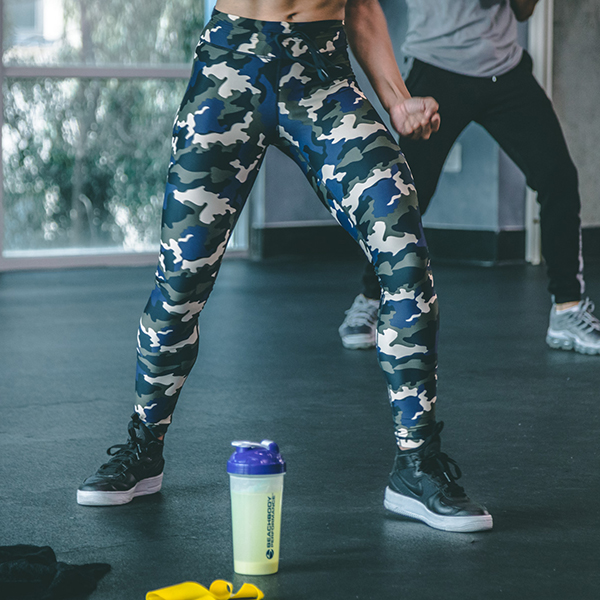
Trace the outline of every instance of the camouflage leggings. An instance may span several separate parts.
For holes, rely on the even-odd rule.
[[[398,146],[355,82],[348,59],[345,35],[341,22],[293,23],[261,22],[215,12],[197,46],[191,79],[176,118],[164,205],[160,256],[155,286],[141,320],[138,338],[137,401],[135,410],[156,433],[166,432],[181,389],[195,361],[198,347],[198,317],[211,291],[232,229],[248,196],[268,146],[273,144],[294,160],[303,171],[322,202],[362,248],[375,267],[381,283],[382,295],[377,341],[378,358],[388,384],[398,442],[407,447],[418,445],[433,423],[436,386],[437,344],[437,303],[412,175]]]

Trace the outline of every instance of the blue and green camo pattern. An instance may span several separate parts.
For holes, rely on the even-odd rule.
[[[303,23],[263,22],[214,12],[197,46],[191,78],[176,118],[164,203],[160,254],[155,286],[143,314],[139,329],[135,411],[156,434],[165,434],[184,383],[196,359],[198,347],[198,318],[214,285],[227,242],[251,190],[268,146],[274,145],[297,162],[323,204],[356,241],[376,268],[382,291],[377,340],[378,358],[387,382],[398,444],[407,448],[418,446],[433,426],[436,395],[438,308],[413,180],[402,151],[356,83],[349,61],[345,33],[341,21]]]

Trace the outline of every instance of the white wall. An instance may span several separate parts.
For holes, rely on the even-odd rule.
[[[573,158],[579,172],[582,203],[582,226],[600,226],[600,0],[554,0],[554,64],[553,99]]]

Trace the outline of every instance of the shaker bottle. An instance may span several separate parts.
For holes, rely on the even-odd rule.
[[[280,453],[277,444],[269,440],[263,440],[260,444],[246,441],[233,441],[235,451],[228,460],[227,468],[230,478],[234,566],[234,571],[239,574],[254,575],[274,574],[278,571],[283,483],[286,465]]]

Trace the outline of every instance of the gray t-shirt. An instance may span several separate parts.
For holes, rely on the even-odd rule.
[[[408,8],[408,31],[402,50],[405,55],[452,72],[470,76],[489,77],[500,75],[509,71],[519,63],[523,51],[517,40],[517,20],[508,0],[406,0]]]

